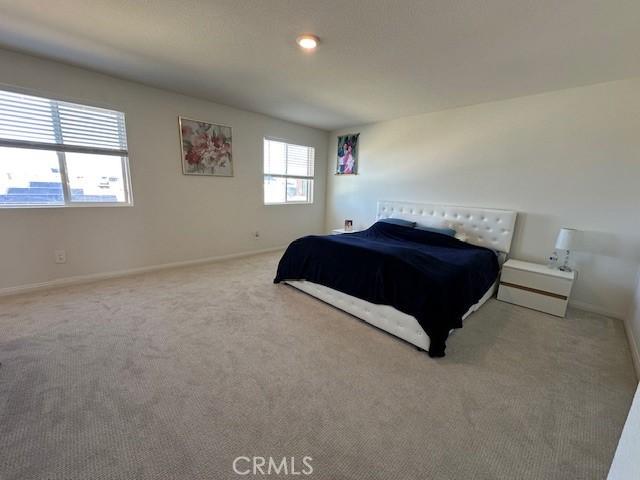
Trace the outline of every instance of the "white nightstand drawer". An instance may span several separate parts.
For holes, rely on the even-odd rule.
[[[567,279],[549,275],[505,267],[502,272],[501,278],[501,282],[530,288],[568,297],[570,294],[572,286],[572,281]]]
[[[497,299],[511,303],[563,317],[565,316],[568,300],[519,288],[501,284],[499,288]]]

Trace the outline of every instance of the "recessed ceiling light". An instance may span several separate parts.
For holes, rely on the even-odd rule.
[[[317,36],[309,34],[304,34],[297,37],[296,41],[301,48],[305,50],[314,50],[317,46],[319,42],[319,38]]]

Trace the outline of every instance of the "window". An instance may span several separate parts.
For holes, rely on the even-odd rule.
[[[0,207],[74,206],[87,205],[126,205],[131,203],[128,162],[128,155],[124,116],[121,112],[0,90]]]
[[[264,143],[264,204],[313,203],[314,163],[315,152],[313,147],[302,146],[265,138]]]

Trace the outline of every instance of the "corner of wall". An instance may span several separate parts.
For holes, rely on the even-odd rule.
[[[635,286],[633,299],[628,313],[624,318],[624,323],[637,379],[640,379],[640,268],[639,268]]]
[[[330,218],[331,195],[333,191],[333,186],[331,182],[332,178],[332,172],[335,149],[336,145],[335,141],[336,133],[335,131],[329,131],[327,134],[327,161],[325,175],[326,175],[325,188],[324,222],[323,228],[324,228],[323,234],[331,231],[330,221],[329,216]]]

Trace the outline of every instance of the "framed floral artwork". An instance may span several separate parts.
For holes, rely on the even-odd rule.
[[[232,130],[230,126],[216,124],[179,117],[180,136],[182,155],[182,167],[184,175],[200,175],[233,177],[232,137]]]
[[[338,137],[336,175],[343,175],[358,174],[358,147],[359,133],[357,134],[351,134],[343,135]]]

